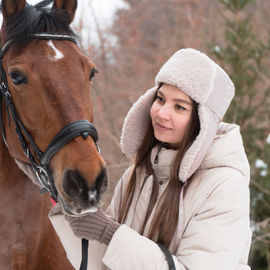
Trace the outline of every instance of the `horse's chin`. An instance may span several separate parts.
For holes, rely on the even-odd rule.
[[[83,216],[89,213],[94,213],[98,211],[98,206],[96,205],[90,206],[89,208],[85,209],[78,209],[75,207],[73,207],[64,202],[62,198],[59,196],[58,195],[58,200],[62,208],[64,213],[69,216]]]
[[[65,214],[71,216],[75,216],[80,217],[78,216],[83,216],[89,213],[94,213],[98,211],[98,208],[96,207],[92,207],[86,210],[83,210],[79,212],[70,210],[68,212],[64,209]]]

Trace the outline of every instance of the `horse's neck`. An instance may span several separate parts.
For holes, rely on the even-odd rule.
[[[23,175],[22,171],[21,173],[18,167],[15,163],[14,159],[10,156],[9,152],[2,139],[1,137],[0,139],[0,183],[2,187],[5,186],[5,182],[7,182],[7,180],[14,179],[13,176],[23,176]]]
[[[6,147],[1,140],[0,145],[0,216],[2,217],[0,225],[0,237],[2,245],[0,245],[0,252],[3,256],[0,261],[0,269],[9,269],[13,270],[30,269],[36,269],[34,265],[36,260],[38,249],[40,242],[44,243],[45,233],[51,230],[48,226],[47,215],[48,214],[49,202],[44,195],[39,194],[39,190],[38,189],[17,166],[14,160],[10,155]],[[47,267],[47,269],[53,269],[48,267]]]

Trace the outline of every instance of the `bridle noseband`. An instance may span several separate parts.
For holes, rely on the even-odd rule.
[[[30,162],[32,168],[36,174],[44,192],[49,192],[54,201],[58,201],[58,193],[55,187],[53,180],[50,179],[48,172],[50,162],[55,153],[57,152],[73,139],[79,136],[86,138],[90,135],[93,138],[95,145],[98,140],[98,134],[94,125],[87,120],[81,120],[72,122],[68,124],[57,133],[43,153],[36,144],[23,124],[15,107],[12,98],[8,85],[6,74],[3,68],[3,56],[13,43],[10,39],[2,48],[0,54],[0,70],[1,74],[0,95],[0,120],[1,132],[4,143],[8,147],[5,133],[3,117],[2,101],[4,101],[5,107],[7,113],[9,125],[10,127],[10,113],[14,122],[16,132],[24,153]],[[54,40],[67,40],[73,42],[77,45],[77,42],[75,38],[69,35],[61,34],[39,33],[30,36],[31,39]],[[30,150],[29,143],[32,147],[34,153]]]

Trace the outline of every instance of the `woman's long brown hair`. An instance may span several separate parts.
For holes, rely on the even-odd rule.
[[[168,247],[172,239],[178,223],[179,208],[180,192],[182,188],[182,183],[179,179],[179,170],[182,158],[189,147],[198,135],[200,128],[200,124],[198,114],[198,105],[194,100],[192,103],[192,116],[188,127],[185,133],[184,137],[173,164],[168,185],[159,201],[151,224],[149,233],[147,237],[153,240],[158,234],[158,242]],[[136,178],[143,170],[148,175],[153,175],[154,178],[152,191],[150,201],[145,219],[140,233],[142,234],[152,211],[158,199],[158,190],[159,188],[151,162],[151,149],[160,142],[155,139],[151,120],[146,131],[145,136],[135,158],[134,166],[123,201],[120,208],[119,222],[124,223],[126,218],[132,201],[136,186]]]

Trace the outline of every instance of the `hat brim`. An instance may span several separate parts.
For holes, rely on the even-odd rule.
[[[135,157],[137,151],[140,146],[145,135],[146,130],[150,120],[150,110],[154,100],[155,94],[157,90],[157,87],[153,87],[145,92],[145,94],[140,97],[133,105],[129,111],[124,121],[120,141],[121,148],[124,155],[131,159]]]
[[[218,116],[214,114],[205,106],[198,104],[198,110],[200,125],[200,129],[199,133],[194,141],[188,149],[185,154],[183,158],[180,166],[179,175],[180,181],[184,182],[191,177],[194,172],[198,169],[202,162],[215,138],[218,127],[219,121],[220,123]]]

